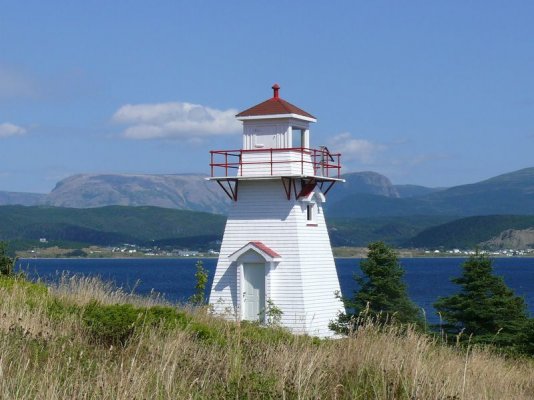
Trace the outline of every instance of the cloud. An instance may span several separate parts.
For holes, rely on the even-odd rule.
[[[1,124],[0,125],[0,138],[12,136],[22,135],[26,133],[26,129],[22,127],[9,123],[3,123]]]
[[[386,146],[363,139],[353,138],[350,133],[346,132],[347,133],[342,133],[335,136],[330,140],[329,146],[333,149],[339,149],[342,153],[343,159],[350,161],[358,161],[364,164],[372,164],[376,158],[377,154],[385,150]]]
[[[121,136],[130,139],[151,139],[176,138],[191,139],[191,134],[204,137],[215,135],[219,135],[237,133],[241,131],[241,123],[234,118],[238,111],[234,109],[220,110],[201,105],[184,102],[170,102],[166,103],[127,105],[120,107],[113,116],[113,121],[130,126],[125,129]]]
[[[0,65],[0,99],[23,98],[27,98],[34,97],[36,94],[35,84],[29,77],[17,70]]]

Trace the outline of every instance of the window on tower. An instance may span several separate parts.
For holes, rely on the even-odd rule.
[[[317,205],[314,203],[308,203],[306,206],[306,215],[307,225],[310,226],[316,226],[317,224],[316,218],[317,212]]]
[[[305,132],[302,128],[293,127],[292,130],[292,148],[300,148],[304,147],[304,141],[305,143],[304,136]]]

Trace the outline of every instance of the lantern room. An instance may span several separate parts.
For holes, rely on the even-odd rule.
[[[278,84],[272,86],[273,92],[273,97],[238,114],[236,118],[243,122],[244,133],[243,138],[243,150],[267,149],[309,148],[309,122],[316,122],[315,117],[279,97],[279,92],[280,88]]]
[[[243,111],[236,115],[237,119],[243,122],[243,148],[238,150],[211,150],[211,178],[227,185],[229,196],[236,200],[237,193],[231,183],[236,183],[238,179],[257,178],[285,178],[287,192],[290,186],[294,185],[294,179],[304,180],[300,186],[310,187],[310,183],[323,185],[327,181],[330,188],[335,181],[340,181],[340,154],[331,154],[325,145],[315,149],[310,146],[310,123],[316,122],[316,117],[281,98],[279,94],[280,88],[279,84],[273,84],[273,96],[265,101]],[[325,194],[328,189],[323,189]]]

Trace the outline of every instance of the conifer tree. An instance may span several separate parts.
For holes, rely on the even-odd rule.
[[[412,323],[422,326],[423,322],[418,308],[408,297],[406,286],[403,281],[404,272],[393,249],[382,242],[376,242],[368,245],[369,250],[367,259],[361,261],[360,265],[363,275],[354,277],[361,288],[355,293],[353,298],[343,298],[347,311],[339,316],[338,321],[331,323],[330,328],[340,332],[346,332],[355,329],[354,324],[358,316],[365,312],[369,316],[380,322],[388,320],[403,323]]]
[[[5,242],[0,242],[0,275],[9,275],[12,273],[13,263],[13,259],[10,258],[7,254],[7,246]]]
[[[515,347],[521,347],[522,330],[527,327],[528,319],[526,306],[523,298],[515,295],[513,291],[506,285],[502,278],[493,274],[492,262],[487,256],[477,253],[462,264],[462,275],[451,280],[462,288],[460,292],[451,296],[440,298],[434,305],[446,323],[442,328],[445,332],[452,334],[462,333],[462,337],[480,343],[490,343],[498,346]]]

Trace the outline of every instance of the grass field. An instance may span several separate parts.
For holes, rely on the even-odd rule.
[[[205,310],[181,309],[165,304],[156,297],[139,297],[113,288],[107,284],[91,278],[66,277],[58,286],[48,287],[20,279],[0,277],[0,399],[216,399],[220,398],[359,399],[528,399],[534,398],[534,364],[531,359],[506,358],[484,349],[445,346],[439,340],[409,329],[403,332],[394,327],[380,327],[370,321],[352,337],[335,340],[323,340],[290,334],[279,328],[267,328],[224,321],[211,316]]]

